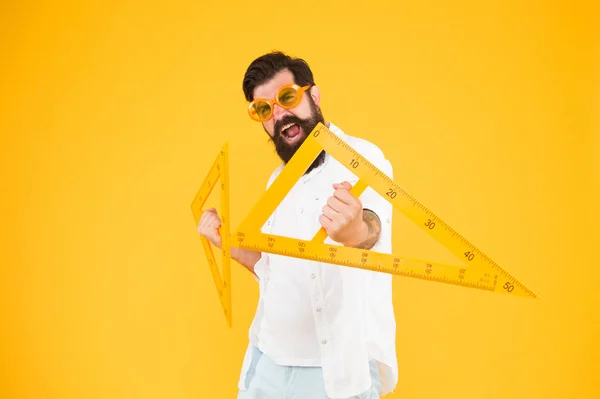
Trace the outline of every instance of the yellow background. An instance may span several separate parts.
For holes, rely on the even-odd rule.
[[[598,215],[600,169],[598,22],[592,3],[543,1],[361,2],[357,9],[344,2],[200,2],[174,1],[7,2],[0,3],[1,259],[0,397],[7,399],[234,398],[248,328],[258,299],[256,282],[237,264],[233,263],[233,329],[226,325],[188,205],[224,142],[230,142],[232,221],[234,229],[264,191],[266,180],[278,161],[262,128],[248,119],[240,85],[246,66],[258,55],[276,48],[307,59],[321,88],[323,115],[349,133],[376,142],[392,162],[397,181],[541,297],[538,301],[397,277],[394,281],[400,383],[391,398],[600,398],[599,256]],[[395,212],[394,251],[400,255],[459,262]]]

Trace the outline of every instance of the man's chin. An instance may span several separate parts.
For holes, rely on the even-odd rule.
[[[283,162],[287,163],[293,156],[300,147],[304,141],[305,137],[300,137],[299,139],[291,143],[284,139],[281,139],[276,145],[276,150]]]
[[[289,162],[295,154],[298,149],[299,149],[306,138],[304,135],[298,141],[293,143],[288,143],[285,139],[280,139],[278,143],[276,143],[276,151],[278,155],[285,165]],[[318,166],[323,163],[325,155],[325,151],[321,151],[321,152],[308,168],[305,172],[306,175],[308,173]]]

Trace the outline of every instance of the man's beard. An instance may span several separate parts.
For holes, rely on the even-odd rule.
[[[311,118],[305,119],[301,119],[295,116],[291,115],[285,117],[281,120],[277,121],[274,126],[274,137],[272,140],[274,143],[276,151],[282,161],[287,164],[318,123],[326,124],[320,110],[311,98],[309,98],[312,114]],[[290,144],[286,141],[281,132],[281,128],[290,123],[297,123],[301,130],[302,137],[297,142]],[[305,175],[323,163],[326,154],[322,150],[305,172]]]

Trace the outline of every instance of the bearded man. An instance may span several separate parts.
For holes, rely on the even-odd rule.
[[[249,270],[258,283],[260,296],[255,316],[249,330],[249,343],[243,359],[238,388],[238,399],[271,398],[325,399],[338,398],[378,398],[393,391],[398,380],[395,340],[396,326],[392,301],[392,276],[388,274],[237,248],[231,248],[231,257]],[[310,240],[322,226],[327,232],[326,244],[348,246],[391,254],[392,205],[369,187],[357,198],[349,191],[359,178],[328,154],[322,151],[260,230],[264,233]],[[248,106],[249,117],[261,125],[269,136],[282,162],[273,172],[267,182],[268,188],[314,128],[320,122],[388,176],[393,178],[391,165],[380,148],[367,140],[349,135],[331,122],[325,122],[320,106],[321,94],[308,63],[280,52],[270,52],[252,61],[244,75],[242,87]],[[203,213],[197,231],[219,248],[223,245],[219,234],[220,218],[214,208]]]

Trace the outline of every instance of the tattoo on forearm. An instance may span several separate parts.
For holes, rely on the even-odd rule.
[[[356,246],[358,248],[365,249],[369,249],[373,247],[379,238],[381,230],[381,222],[378,216],[372,211],[368,209],[363,209],[363,219],[368,227],[368,234],[367,238]]]

